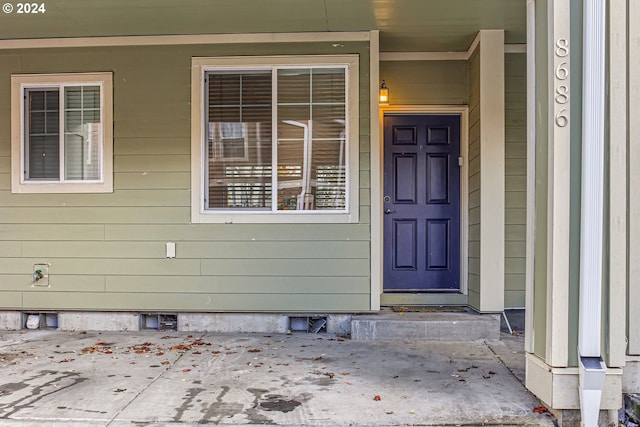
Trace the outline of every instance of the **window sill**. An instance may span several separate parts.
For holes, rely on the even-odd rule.
[[[15,181],[12,185],[12,194],[49,194],[62,193],[66,194],[71,193],[113,193],[113,186],[112,182],[96,183],[66,183],[44,182],[39,182],[17,183]]]
[[[293,212],[289,213],[283,212],[274,213],[240,212],[212,212],[192,212],[192,223],[242,224],[269,224],[267,223],[279,224],[298,223],[302,224],[317,223],[358,223],[359,219],[357,214],[345,213],[331,213],[313,212],[303,213]]]

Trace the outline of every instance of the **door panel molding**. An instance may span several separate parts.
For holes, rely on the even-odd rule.
[[[459,114],[389,114],[384,116],[384,175],[383,179],[385,211],[383,243],[387,252],[384,258],[384,287],[386,292],[432,292],[437,291],[460,292],[461,275],[460,266],[460,240],[461,218],[460,166],[458,160],[460,154],[461,119]],[[400,227],[400,220],[415,222],[416,227]],[[412,144],[397,144],[398,137],[406,132],[406,138],[401,139]]]

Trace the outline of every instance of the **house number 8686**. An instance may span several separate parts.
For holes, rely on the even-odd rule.
[[[562,83],[569,78],[569,70],[567,66],[567,61],[562,61],[555,67],[555,85],[554,102],[560,106],[567,104],[569,101],[569,89],[567,85]],[[555,55],[561,59],[569,55],[569,48],[567,39],[561,38],[556,41],[555,47]],[[569,120],[566,114],[566,108],[560,108],[555,115],[555,122],[558,127],[567,127]]]

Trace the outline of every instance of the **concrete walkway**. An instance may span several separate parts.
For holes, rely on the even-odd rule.
[[[515,375],[525,372],[521,338],[505,337],[504,341],[483,342],[355,341],[328,335],[298,334],[291,335],[186,333],[182,332],[95,332],[19,331],[0,333],[0,426],[165,426],[202,424],[320,426],[492,425],[553,426],[552,418],[533,412],[540,404],[525,388]]]

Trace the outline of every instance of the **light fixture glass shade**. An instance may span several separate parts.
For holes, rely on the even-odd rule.
[[[384,105],[389,105],[389,89],[387,86],[385,81],[383,80],[379,90],[379,104]]]

